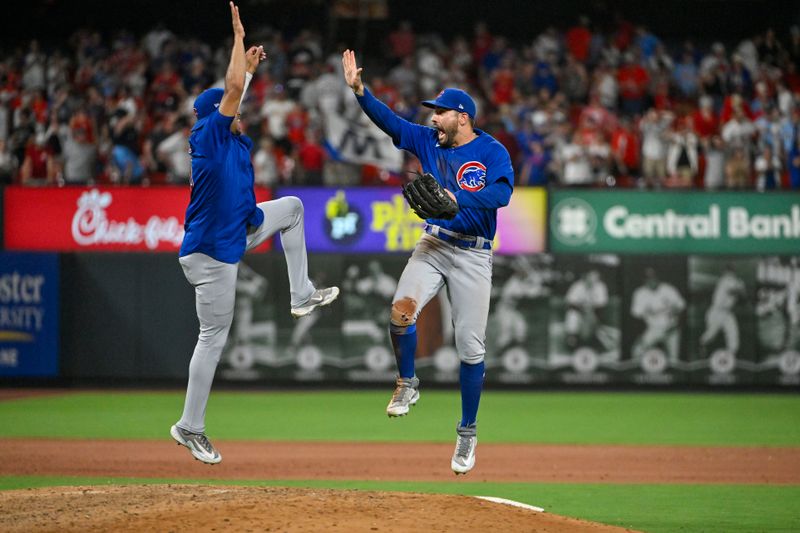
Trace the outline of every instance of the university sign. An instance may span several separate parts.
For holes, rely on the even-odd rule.
[[[769,194],[736,192],[726,193],[680,192],[598,191],[560,190],[552,192],[549,222],[551,251],[556,252],[606,253],[737,254],[774,254],[797,253],[800,248],[800,193]]]

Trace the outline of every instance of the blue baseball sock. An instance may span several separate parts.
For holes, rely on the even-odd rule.
[[[485,365],[483,361],[473,365],[461,361],[460,368],[460,382],[462,405],[462,418],[460,424],[462,427],[474,424],[476,420],[482,388],[485,370]]]
[[[412,378],[415,374],[415,354],[417,346],[416,324],[406,327],[402,327],[391,325],[390,328],[391,338],[397,364],[398,371],[401,378]]]

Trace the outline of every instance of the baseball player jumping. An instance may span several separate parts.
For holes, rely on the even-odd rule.
[[[188,387],[182,417],[169,431],[178,443],[187,447],[195,458],[209,464],[219,463],[222,457],[205,435],[205,412],[213,377],[231,326],[234,308],[238,264],[244,252],[258,246],[275,233],[280,231],[288,269],[291,297],[291,314],[297,318],[308,315],[318,307],[330,304],[339,294],[338,288],[315,289],[308,276],[304,229],[303,205],[298,198],[288,197],[256,204],[254,192],[254,174],[250,156],[252,141],[241,133],[238,110],[249,82],[259,63],[266,58],[262,47],[252,47],[245,52],[243,41],[245,33],[237,7],[230,2],[234,38],[230,61],[225,78],[225,89],[208,89],[198,96],[193,106],[197,119],[189,139],[192,162],[191,197],[186,213],[184,238],[180,251],[180,263],[186,278],[195,289],[197,314],[200,326],[199,337],[190,363]]]
[[[461,360],[460,377],[462,417],[457,426],[457,440],[450,466],[456,474],[465,474],[474,467],[477,438],[476,419],[484,377],[485,333],[489,308],[492,277],[492,242],[495,236],[497,209],[508,204],[513,190],[514,176],[509,154],[499,142],[485,132],[474,128],[476,109],[474,101],[466,92],[453,88],[444,89],[435,99],[421,104],[433,109],[432,127],[414,124],[400,118],[365,88],[353,51],[346,50],[343,55],[344,78],[368,117],[393,139],[395,145],[414,154],[420,161],[424,173],[403,188],[403,192],[412,209],[426,221],[425,230],[399,280],[391,308],[390,331],[399,373],[395,390],[386,410],[390,417],[406,415],[419,398],[419,380],[415,375],[416,321],[422,308],[446,285],[452,309],[456,347]]]

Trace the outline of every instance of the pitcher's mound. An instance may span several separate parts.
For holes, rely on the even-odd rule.
[[[113,485],[84,487],[57,487],[0,492],[0,530],[13,532],[52,531],[112,531],[116,532],[169,531],[254,531],[325,531],[342,532],[365,531],[392,532],[423,531],[427,532],[474,531],[620,532],[624,529],[523,509],[466,496],[451,495],[295,488],[181,485]]]

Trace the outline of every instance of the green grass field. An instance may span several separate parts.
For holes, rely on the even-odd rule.
[[[487,391],[482,401],[480,419],[482,442],[566,444],[643,444],[800,447],[800,397],[792,395],[642,393],[520,393]],[[653,532],[705,532],[800,531],[800,486],[736,485],[636,485],[541,483],[431,483],[348,481],[290,481],[267,479],[256,482],[233,483],[468,494],[497,496],[545,507],[549,512]],[[388,394],[381,392],[361,392],[214,392],[207,411],[207,430],[215,439],[268,440],[406,441],[450,442],[460,406],[457,391],[424,391],[420,406],[402,425],[379,423]],[[120,392],[99,393],[89,392],[60,396],[48,396],[0,402],[0,437],[120,438],[165,439],[167,429],[180,414],[184,393]],[[199,482],[195,480],[115,478],[21,477],[0,477],[0,489],[82,484]]]

